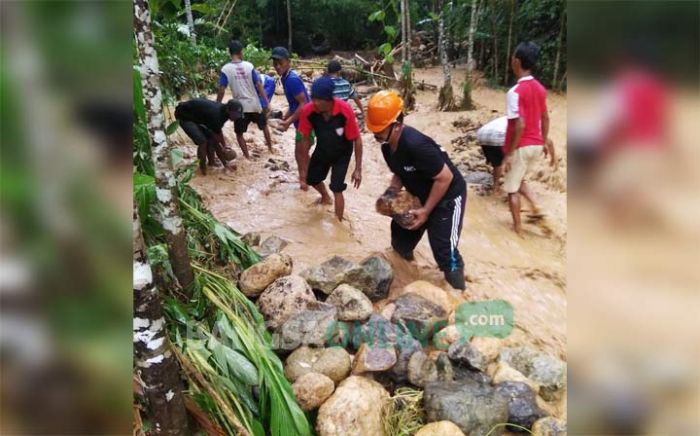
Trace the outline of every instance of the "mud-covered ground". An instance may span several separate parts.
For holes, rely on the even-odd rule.
[[[422,279],[451,290],[436,268],[426,236],[416,249],[416,261],[409,263],[392,254],[390,247],[390,218],[377,214],[373,204],[386,188],[391,176],[382,158],[379,145],[370,133],[364,133],[363,181],[359,190],[349,187],[345,194],[347,222],[339,223],[334,216],[332,206],[313,205],[318,196],[314,190],[299,191],[294,153],[294,130],[281,133],[273,131],[275,153],[270,156],[264,144],[262,133],[252,124],[246,137],[254,156],[252,160],[237,159],[237,170],[227,173],[215,168],[205,177],[197,175],[191,182],[215,216],[241,233],[253,231],[279,236],[290,243],[283,251],[293,257],[295,274],[334,255],[341,255],[352,260],[359,260],[373,253],[383,253],[395,270],[394,291],[415,280]],[[524,224],[524,237],[517,237],[511,229],[511,217],[504,197],[487,196],[482,186],[470,185],[459,247],[466,263],[467,289],[464,293],[450,290],[455,302],[505,298],[514,308],[515,327],[505,344],[528,344],[566,359],[566,279],[565,275],[566,207],[566,96],[552,94],[548,98],[551,121],[550,135],[561,158],[557,170],[552,173],[544,159],[531,179],[532,190],[547,216],[544,224]],[[472,111],[436,112],[437,90],[418,91],[416,110],[408,115],[405,122],[431,136],[448,150],[454,161],[465,171],[488,170],[479,147],[465,141],[455,147],[451,141],[476,132],[465,132],[465,125],[480,125],[505,113],[505,91],[478,87],[472,92],[477,109]],[[416,81],[439,85],[443,82],[440,67],[416,70]],[[181,131],[175,137],[176,143],[186,150],[186,155],[195,158],[195,149]],[[268,158],[280,159],[289,163],[289,170],[269,168]],[[453,71],[453,84],[457,93],[465,73],[462,67]],[[228,123],[224,130],[229,143],[238,151],[232,123]],[[284,95],[274,95],[272,108],[287,109]],[[566,412],[563,403],[557,415]],[[348,172],[348,181],[354,166],[353,162]],[[460,127],[452,124],[461,119]]]

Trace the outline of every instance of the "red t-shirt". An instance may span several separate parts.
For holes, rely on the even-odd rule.
[[[321,114],[317,112],[313,102],[307,103],[302,109],[299,121],[298,131],[305,136],[310,136],[312,129],[316,131],[316,134],[320,141],[323,130],[332,129],[338,136],[343,134],[347,141],[353,141],[360,136],[360,132],[354,112],[348,103],[337,98],[334,98],[334,104],[331,113],[331,119],[326,121],[322,118]],[[341,128],[344,130],[339,134]]]
[[[503,152],[509,153],[508,147],[514,133],[516,119],[521,118],[524,125],[523,133],[519,142],[515,147],[518,148],[533,145],[544,145],[544,139],[542,133],[542,114],[547,111],[546,98],[547,92],[541,83],[531,76],[526,76],[519,79],[517,84],[510,89],[507,94],[507,102],[506,115],[508,119],[508,125],[504,145],[506,148]]]

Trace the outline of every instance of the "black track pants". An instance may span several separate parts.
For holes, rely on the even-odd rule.
[[[413,251],[427,229],[430,245],[435,259],[440,269],[444,272],[454,271],[464,267],[463,259],[458,250],[458,243],[462,228],[466,197],[466,191],[461,195],[455,198],[442,201],[434,208],[425,225],[416,230],[406,230],[392,220],[391,225],[392,248],[401,254],[407,254]]]

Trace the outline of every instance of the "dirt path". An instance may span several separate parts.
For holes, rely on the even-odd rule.
[[[273,133],[276,152],[272,157],[288,161],[290,171],[273,171],[264,167],[269,157],[260,132],[252,126],[246,137],[256,156],[252,161],[238,160],[238,169],[228,175],[217,169],[206,177],[196,176],[190,184],[199,192],[214,215],[240,232],[259,231],[265,236],[274,234],[291,242],[284,251],[293,257],[295,274],[334,255],[341,255],[353,260],[359,260],[373,253],[384,253],[394,267],[396,278],[391,289],[396,290],[418,278],[451,290],[437,269],[426,238],[416,248],[416,263],[408,263],[393,255],[390,249],[389,219],[374,212],[374,201],[387,187],[390,177],[377,143],[370,134],[363,134],[365,150],[362,186],[357,190],[350,187],[346,193],[346,213],[349,222],[338,223],[330,207],[312,205],[317,195],[312,189],[305,193],[298,189],[292,128],[283,134]],[[566,359],[566,301],[565,286],[566,194],[561,183],[566,174],[561,174],[555,187],[546,176],[533,183],[533,189],[548,217],[552,234],[546,237],[540,228],[527,224],[524,240],[512,234],[510,213],[503,199],[482,195],[470,184],[463,231],[459,246],[465,259],[468,290],[462,294],[452,290],[453,295],[465,300],[506,299],[514,306],[516,327],[507,342],[531,344]],[[437,92],[418,92],[417,110],[408,116],[406,122],[433,137],[448,149],[455,160],[460,160],[460,152],[452,152],[451,140],[463,134],[451,122],[466,117],[480,123],[501,115],[505,104],[505,91],[478,88],[472,93],[478,107],[476,111],[446,113],[434,112]],[[561,96],[549,96],[552,124],[552,137],[560,153],[564,151],[566,132],[566,100]],[[417,70],[415,78],[437,85],[441,82],[439,68]],[[224,127],[227,137],[236,150],[233,125]],[[272,107],[286,108],[284,96],[275,95]],[[463,69],[454,73],[455,90],[464,76]],[[565,172],[565,160],[557,171]],[[193,157],[193,147],[184,146]],[[468,152],[475,156],[473,146]]]

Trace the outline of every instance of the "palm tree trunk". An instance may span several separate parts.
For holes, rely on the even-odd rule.
[[[292,49],[292,27],[291,6],[291,0],[286,0],[287,12],[288,37],[288,49],[291,53]]]
[[[565,19],[566,10],[564,9],[561,14],[561,19],[560,30],[558,39],[557,50],[555,58],[553,75],[551,87],[560,92],[561,88],[557,84],[557,80],[559,71],[559,67],[561,55],[562,43],[565,25]]]
[[[510,14],[509,21],[508,38],[507,43],[507,50],[505,55],[504,70],[504,84],[508,86],[508,79],[510,67],[511,44],[512,36],[513,19],[515,10],[515,0],[510,0],[511,4]]]
[[[446,111],[454,110],[454,99],[450,70],[448,63],[447,52],[447,39],[445,35],[445,19],[446,11],[443,0],[437,0],[437,6],[439,14],[438,25],[438,45],[440,61],[443,72],[443,85],[440,90],[439,93],[438,109]]]
[[[158,58],[154,46],[153,34],[150,25],[151,20],[147,0],[134,0],[134,29],[136,40],[147,121],[147,125],[153,148],[152,156],[155,170],[156,194],[158,205],[158,221],[164,229],[169,252],[169,259],[174,273],[186,294],[194,280],[194,276],[187,251],[186,235],[180,215],[178,194],[171,156],[171,150],[166,137],[162,107],[162,97],[160,88]]]
[[[191,0],[185,0],[185,8],[188,26],[190,33],[190,37],[193,44],[196,44],[196,36],[193,17],[192,12],[191,4]]]
[[[152,271],[147,259],[140,224],[137,205],[134,205],[133,220],[133,305],[134,309],[133,322],[134,368],[148,404],[149,416],[152,422],[152,432],[155,434],[184,436],[190,434],[184,400],[182,382],[179,375],[179,369],[166,335],[162,303],[158,289],[154,283]],[[135,0],[143,6],[144,0]]]
[[[403,0],[405,4],[404,6],[406,21],[406,30],[407,58],[408,62],[412,61],[411,47],[412,41],[411,23],[410,10],[410,5],[409,0]]]
[[[402,46],[401,51],[401,59],[402,65],[407,59],[407,35],[405,15],[404,6],[404,0],[399,0],[400,13],[401,31],[401,42]]]
[[[467,74],[469,79],[472,71],[475,67],[474,56],[473,57],[474,49],[474,40],[475,32],[477,24],[477,16],[478,0],[472,0],[470,23],[468,38],[467,57]]]

